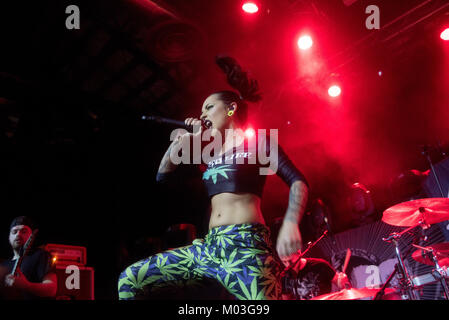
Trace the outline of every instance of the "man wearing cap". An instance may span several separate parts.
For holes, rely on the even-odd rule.
[[[16,275],[12,275],[11,272],[17,259],[19,258],[23,247],[35,228],[33,221],[29,217],[23,216],[14,218],[10,226],[9,240],[13,253],[12,259],[4,261],[0,265],[1,295],[3,299],[33,299],[50,298],[55,297],[57,289],[57,280],[55,272],[51,269],[51,258],[48,252],[40,248],[33,249],[23,258],[21,266],[17,270]]]

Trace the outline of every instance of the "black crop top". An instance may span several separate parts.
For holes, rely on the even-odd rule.
[[[245,139],[244,146],[236,147],[221,156],[212,157],[210,161],[202,169],[202,179],[205,185],[209,197],[225,192],[236,193],[253,193],[261,198],[266,179],[267,171],[271,168],[271,174],[275,173],[290,187],[294,182],[299,180],[308,185],[307,181],[304,176],[294,165],[282,149],[278,144],[278,157],[270,157],[275,149],[270,150],[268,139],[266,141],[266,149],[260,151],[263,157],[259,156],[257,142],[249,145]],[[158,173],[156,179],[159,182],[167,181],[173,172],[164,174]]]

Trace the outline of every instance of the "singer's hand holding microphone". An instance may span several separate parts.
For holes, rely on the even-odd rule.
[[[179,152],[182,146],[191,142],[191,138],[201,136],[203,129],[208,129],[212,127],[211,121],[207,120],[202,121],[196,118],[188,118],[183,121],[157,116],[149,115],[144,115],[140,118],[143,120],[150,121],[166,125],[174,126],[178,128],[170,135],[170,139],[172,142],[169,147],[167,156],[172,156]]]
[[[189,132],[185,132],[185,129],[179,129],[175,130],[177,131],[175,138],[172,143],[173,148],[172,146],[171,152],[175,153],[179,152],[180,148],[185,144],[186,144],[190,143],[191,139],[192,138],[196,137],[201,136],[203,128],[203,123],[201,120],[194,118],[187,118],[184,122],[187,128],[188,127],[192,127],[193,129],[193,133]]]
[[[202,121],[198,119],[194,118],[187,118],[184,122],[182,121],[177,120],[158,116],[147,115],[143,115],[140,119],[147,121],[151,121],[162,124],[174,126],[185,129],[190,132],[192,132],[195,130],[194,125],[201,125],[205,128],[211,128],[212,124],[210,120],[206,120]]]

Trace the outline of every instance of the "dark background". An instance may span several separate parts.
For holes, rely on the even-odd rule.
[[[250,16],[240,10],[241,1],[193,0],[43,1],[33,2],[3,2],[0,11],[0,148],[1,258],[11,255],[7,240],[9,223],[14,216],[25,214],[36,218],[40,226],[39,242],[87,246],[87,264],[95,268],[96,299],[115,299],[118,274],[126,265],[152,253],[163,244],[165,230],[174,223],[190,223],[195,225],[200,236],[207,230],[208,202],[199,178],[179,179],[177,186],[156,186],[155,175],[161,158],[169,144],[171,128],[139,120],[144,113],[179,119],[199,115],[203,100],[212,92],[228,88],[222,73],[214,63],[215,55],[224,53],[235,57],[260,84],[263,101],[252,106],[250,120],[255,127],[279,129],[280,142],[295,164],[304,172],[311,186],[311,199],[322,198],[331,208],[333,229],[338,232],[349,229],[349,215],[344,201],[350,183],[361,182],[371,189],[379,218],[383,210],[396,203],[389,186],[393,179],[407,170],[427,171],[430,165],[421,152],[424,145],[432,146],[431,158],[434,163],[444,160],[449,136],[448,121],[449,47],[438,37],[444,26],[449,26],[449,5],[447,1],[389,0],[344,2],[337,0],[261,0],[258,15]],[[268,223],[283,215],[287,206],[288,188],[279,178],[269,176],[261,206]],[[306,54],[298,53],[294,43],[302,28],[308,28],[314,39],[313,49]],[[77,4],[81,12],[81,29],[69,31],[65,26],[67,5]],[[380,7],[381,30],[367,30],[365,8],[373,3]],[[332,81],[340,83],[344,91],[338,99],[330,100],[326,90]]]

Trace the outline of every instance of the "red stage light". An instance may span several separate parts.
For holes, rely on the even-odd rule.
[[[247,2],[242,5],[243,12],[244,11],[251,14],[258,12],[258,7],[255,3],[251,2]]]
[[[328,92],[329,96],[333,97],[337,97],[338,96],[341,94],[341,88],[337,85],[331,85],[333,86],[329,87]]]
[[[304,50],[310,49],[312,47],[313,43],[313,42],[312,38],[308,35],[303,35],[298,39],[297,44],[299,48],[299,49]]]
[[[251,138],[254,137],[255,133],[255,130],[253,128],[249,128],[245,130],[245,135],[247,138]]]
[[[447,41],[449,41],[449,28],[446,28],[440,35],[441,39]]]

